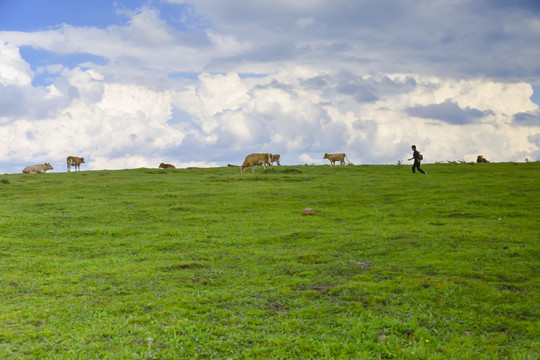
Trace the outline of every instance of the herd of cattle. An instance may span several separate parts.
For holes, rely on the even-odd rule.
[[[227,167],[240,167],[241,173],[250,168],[251,168],[253,173],[256,167],[263,166],[266,170],[266,166],[272,167],[273,163],[277,163],[280,167],[280,154],[262,153],[254,153],[246,156],[242,166],[228,164]],[[333,167],[338,160],[341,165],[345,165],[345,159],[350,165],[350,162],[345,153],[335,153],[331,154],[325,153],[322,159],[328,159]],[[54,168],[49,163],[32,165],[26,167],[21,171],[24,173],[43,173]],[[71,167],[75,167],[75,171],[80,171],[80,165],[85,162],[83,157],[68,156],[66,160],[67,164],[67,171],[71,172]],[[170,168],[175,169],[176,167],[171,164],[161,163],[158,168],[166,169]],[[478,155],[477,159],[477,163],[489,163],[489,161],[481,155]]]
[[[43,164],[31,165],[26,167],[21,171],[24,173],[43,173],[49,170],[53,170],[52,164],[48,163]],[[70,172],[72,166],[75,167],[75,171],[80,171],[80,165],[85,162],[83,157],[68,156],[66,160],[67,166],[67,171]]]

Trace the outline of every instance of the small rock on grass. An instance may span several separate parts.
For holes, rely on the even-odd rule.
[[[350,260],[350,263],[358,265],[366,268],[372,265],[373,263],[370,261],[362,261]]]

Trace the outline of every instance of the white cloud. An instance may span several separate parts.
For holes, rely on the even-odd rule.
[[[301,17],[303,18],[299,18],[296,22],[296,25],[301,28],[305,28],[316,23],[316,19],[313,17]]]
[[[537,149],[528,140],[531,128],[512,126],[512,116],[526,109],[534,110],[538,107],[529,100],[531,88],[522,84],[501,84],[480,79],[464,81],[419,76],[392,74],[363,79],[371,83],[374,93],[380,87],[388,88],[390,80],[402,85],[405,78],[414,80],[415,85],[404,92],[397,92],[369,102],[355,102],[355,93],[347,94],[327,90],[339,88],[339,84],[331,82],[332,73],[306,69],[299,73],[297,67],[264,77],[242,79],[236,74],[202,74],[188,90],[158,90],[136,85],[107,83],[96,70],[64,70],[60,82],[67,89],[74,88],[78,96],[56,116],[37,122],[9,117],[0,128],[1,132],[11,135],[2,150],[3,161],[13,158],[29,161],[38,158],[50,162],[59,161],[69,154],[87,157],[87,169],[141,167],[154,167],[162,161],[197,167],[239,162],[249,152],[267,151],[281,154],[285,164],[312,163],[321,165],[324,152],[346,152],[353,163],[393,163],[408,158],[409,146],[414,142],[422,150],[428,162],[463,159],[471,162],[479,152],[495,161],[515,160],[515,154],[532,154]],[[433,104],[442,99],[450,99],[456,106],[492,109],[490,114],[465,126],[458,126],[432,119],[421,119],[407,116],[406,109],[414,105]],[[191,116],[192,120],[170,123],[175,108]],[[326,75],[327,87],[311,87],[310,78]],[[484,97],[472,96],[474,88],[482,89],[495,105],[490,106]],[[51,85],[48,96],[58,96],[59,90]],[[510,100],[496,107],[498,98]]]
[[[99,169],[116,170],[120,169],[141,168],[145,167],[147,168],[154,167],[158,168],[159,164],[152,163],[149,159],[142,156],[136,155],[124,154],[121,158],[95,157],[88,165],[92,168]]]
[[[68,154],[86,157],[88,169],[156,166],[162,161],[187,166],[210,166],[241,162],[246,153],[266,151],[281,154],[284,164],[321,163],[324,152],[346,152],[353,163],[391,163],[410,157],[409,146],[415,142],[430,161],[474,159],[478,152],[495,161],[521,160],[539,153],[535,134],[540,133],[540,124],[535,123],[540,108],[530,100],[533,93],[532,83],[540,83],[539,49],[526,45],[538,40],[538,20],[518,5],[461,2],[426,2],[420,7],[413,1],[279,1],[271,3],[247,0],[178,2],[179,12],[166,15],[159,10],[160,2],[121,12],[128,22],[102,28],[65,25],[40,32],[0,32],[0,60],[0,137],[0,161],[4,163],[37,161],[62,162]],[[53,57],[53,61],[30,65],[18,50],[23,45],[45,50],[54,55],[87,54],[104,58],[99,66],[88,60],[74,65]],[[35,75],[52,75],[50,84],[38,86],[32,84]]]
[[[23,86],[28,85],[32,82],[33,74],[29,64],[21,58],[21,56],[18,47],[8,43],[0,42],[0,85],[12,85]]]
[[[223,57],[237,55],[251,48],[251,46],[248,42],[244,42],[240,41],[233,36],[229,36],[220,34],[210,31],[207,32],[208,39],[212,42],[215,47],[215,51]]]
[[[141,42],[150,47],[161,46],[171,44],[174,39],[171,33],[171,29],[169,29],[166,22],[159,17],[159,12],[155,9],[144,7],[132,16],[129,22],[129,26],[125,30],[127,35],[131,38],[136,39]]]
[[[304,153],[299,156],[299,160],[309,165],[314,164],[319,164],[323,163],[323,160],[319,159],[315,159],[313,158],[309,155]]]

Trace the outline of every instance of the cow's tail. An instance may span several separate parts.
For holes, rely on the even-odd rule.
[[[345,160],[346,158],[347,162],[349,165],[352,164],[348,158],[346,154],[345,156]]]

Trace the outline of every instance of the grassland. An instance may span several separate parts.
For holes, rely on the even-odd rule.
[[[410,166],[290,166],[243,174],[231,168],[159,170],[147,169],[0,176],[0,358],[11,359],[485,359],[537,359],[539,355],[540,163],[498,164],[424,164],[428,176],[410,174]],[[301,215],[306,206],[314,209],[315,215]]]

